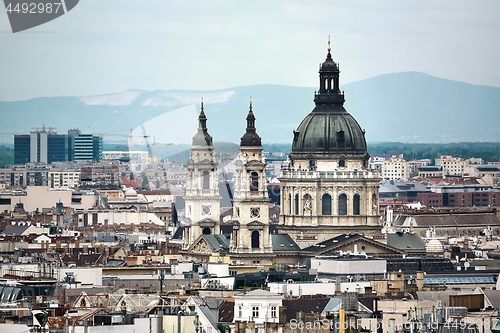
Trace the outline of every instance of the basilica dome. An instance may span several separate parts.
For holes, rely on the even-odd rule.
[[[329,44],[327,57],[325,61],[321,64],[319,72],[320,80],[320,88],[313,98],[316,105],[312,112],[307,115],[295,131],[292,146],[291,158],[329,158],[342,156],[356,158],[366,158],[367,152],[365,133],[361,128],[357,121],[346,111],[343,105],[345,100],[344,95],[339,88],[339,77],[340,71],[337,64],[333,60],[330,51],[330,46]]]

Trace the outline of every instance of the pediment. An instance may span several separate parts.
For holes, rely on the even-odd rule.
[[[253,228],[263,228],[265,225],[266,224],[262,222],[257,220],[254,220],[246,224],[248,226],[246,227]]]
[[[213,252],[211,247],[210,246],[203,237],[200,236],[188,249],[187,252],[191,254],[206,254],[211,255]]]
[[[197,225],[201,227],[214,227],[218,222],[209,218],[207,218],[198,222]]]

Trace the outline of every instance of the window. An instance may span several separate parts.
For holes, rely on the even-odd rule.
[[[202,188],[204,189],[208,189],[210,188],[210,184],[209,179],[210,176],[208,171],[203,171],[202,182],[203,180]]]
[[[295,209],[295,215],[299,215],[299,196],[298,192],[295,196],[295,203],[294,201]]]
[[[251,242],[252,248],[259,248],[260,246],[260,236],[259,231],[255,230],[254,230],[251,235]]]
[[[272,318],[276,318],[277,316],[277,308],[276,306],[272,306],[271,309],[271,316]]]
[[[258,319],[259,315],[259,307],[257,306],[252,306],[252,317],[255,318],[257,317]]]
[[[289,208],[289,213],[291,216],[292,212],[292,204],[291,193],[288,194]]]
[[[241,318],[242,318],[243,314],[242,306],[240,304],[238,307],[238,317]]]
[[[339,160],[338,164],[340,168],[341,167],[345,167],[345,160]]]
[[[322,215],[331,215],[332,213],[332,206],[331,195],[327,193],[322,196]]]
[[[338,198],[338,215],[347,215],[347,198],[346,194],[340,194]]]
[[[250,176],[250,190],[251,192],[255,192],[259,190],[258,172],[252,172]]]
[[[359,194],[355,194],[353,198],[353,214],[356,215],[360,215],[360,196]]]

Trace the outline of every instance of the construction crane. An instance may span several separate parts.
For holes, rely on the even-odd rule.
[[[153,163],[155,162],[155,157],[153,154],[149,141],[149,137],[147,134],[143,123],[142,122],[141,126],[143,134],[143,137],[147,147],[150,162]]]

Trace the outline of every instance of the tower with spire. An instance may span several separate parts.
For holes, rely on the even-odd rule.
[[[249,112],[246,118],[247,122],[246,130],[240,141],[240,148],[238,158],[236,162],[236,176],[233,200],[233,214],[234,218],[233,231],[231,237],[230,251],[233,253],[267,253],[272,252],[269,231],[269,200],[266,181],[265,170],[266,165],[262,149],[261,137],[257,134],[255,126],[255,118],[252,105],[252,100],[250,100]]]
[[[188,180],[185,197],[185,221],[186,227],[185,231],[183,248],[187,248],[202,234],[220,234],[220,199],[217,176],[217,163],[214,152],[213,141],[207,129],[207,119],[204,110],[204,104],[202,98],[201,107],[201,111],[198,120],[199,124],[197,132],[193,138],[190,156],[187,162],[188,170]]]

